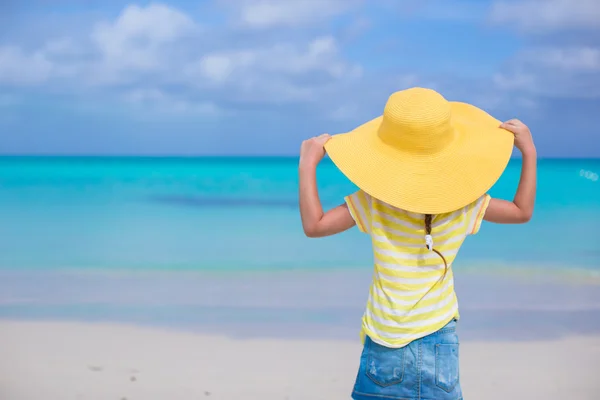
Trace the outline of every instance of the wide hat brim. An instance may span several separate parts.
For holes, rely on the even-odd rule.
[[[449,102],[451,107],[452,123],[455,130],[455,136],[452,142],[442,150],[434,154],[419,154],[389,146],[379,138],[378,133],[383,116],[376,118],[347,133],[334,135],[325,145],[327,153],[334,163],[348,179],[369,195],[398,208],[411,212],[426,214],[439,214],[457,210],[476,200],[487,192],[501,176],[509,162],[514,144],[514,134],[499,127],[501,122],[482,110],[472,105],[459,102]]]

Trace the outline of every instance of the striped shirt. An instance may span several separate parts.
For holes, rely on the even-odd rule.
[[[431,226],[434,248],[443,254],[448,264],[447,272],[441,256],[425,247],[425,216],[396,208],[374,198],[360,190],[344,199],[359,230],[371,236],[374,255],[374,272],[367,305],[362,321],[361,339],[368,335],[373,341],[386,347],[399,348],[440,329],[453,319],[459,317],[457,300],[454,287],[452,264],[465,238],[478,232],[490,199],[487,194],[465,207],[456,211],[433,216]]]

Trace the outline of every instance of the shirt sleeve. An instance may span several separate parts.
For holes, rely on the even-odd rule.
[[[370,234],[371,230],[371,197],[366,193],[360,190],[350,195],[345,197],[346,204],[347,204],[351,215],[361,232]]]
[[[466,220],[467,226],[466,235],[474,235],[478,233],[482,223],[485,212],[489,204],[491,197],[487,194],[486,194],[480,198],[466,207]]]

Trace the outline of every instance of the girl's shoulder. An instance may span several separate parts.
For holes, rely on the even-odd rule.
[[[389,204],[370,195],[362,190],[359,190],[345,198],[353,217],[356,221],[361,231],[369,233],[374,219],[380,227],[390,226],[395,229],[421,229],[427,223],[431,223],[434,227],[439,228],[443,226],[452,227],[468,235],[477,233],[490,200],[490,196],[486,194],[460,209],[445,213],[428,216],[424,214],[408,211]]]

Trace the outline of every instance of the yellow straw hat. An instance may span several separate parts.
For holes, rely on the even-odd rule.
[[[487,192],[499,178],[508,164],[514,144],[514,134],[498,127],[501,123],[481,109],[465,103],[448,101],[434,90],[422,88],[412,88],[394,93],[389,98],[382,115],[346,133],[332,136],[325,146],[328,155],[340,170],[357,186],[370,195],[393,206],[415,213],[436,214],[454,211],[471,203]]]

